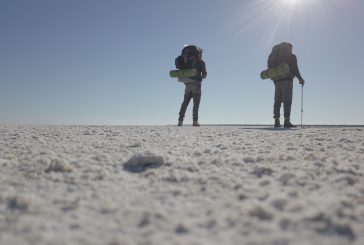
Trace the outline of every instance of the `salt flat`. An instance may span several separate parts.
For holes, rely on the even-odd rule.
[[[4,126],[0,127],[0,244],[105,244],[109,245],[212,244],[273,244],[277,245],[300,244],[364,244],[364,127],[322,127],[314,126],[290,130],[275,130],[266,126],[203,126],[199,128],[166,126]]]

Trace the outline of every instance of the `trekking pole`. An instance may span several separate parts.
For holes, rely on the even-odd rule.
[[[303,119],[303,85],[302,83],[301,96],[301,128],[303,128],[303,123],[302,125]]]

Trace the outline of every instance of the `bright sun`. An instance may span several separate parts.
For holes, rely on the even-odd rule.
[[[258,31],[262,31],[261,44],[268,49],[277,39],[281,40],[282,37],[288,40],[292,35],[293,28],[299,25],[306,26],[302,21],[306,21],[306,17],[310,17],[312,13],[312,8],[324,9],[324,3],[331,0],[255,0],[253,1],[241,1],[242,8],[237,8],[236,13],[230,20],[231,28],[233,28],[236,36],[245,36],[249,37],[255,35]],[[350,2],[355,0],[346,0]]]
[[[293,5],[297,3],[298,2],[300,1],[298,0],[281,0],[285,3],[288,4],[292,4]]]

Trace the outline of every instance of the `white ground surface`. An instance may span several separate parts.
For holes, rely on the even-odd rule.
[[[177,127],[45,126],[0,126],[0,245],[33,244],[99,244],[114,245],[235,244],[272,244],[276,245],[301,244],[364,244],[364,127],[311,127],[295,130],[275,130],[268,127],[228,126]]]

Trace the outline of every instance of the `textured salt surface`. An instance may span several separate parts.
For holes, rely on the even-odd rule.
[[[278,244],[364,244],[364,127],[311,127],[295,130],[276,130],[266,127],[229,126],[192,128],[181,127],[39,126],[0,126],[0,244],[105,244],[109,245],[156,244]]]

